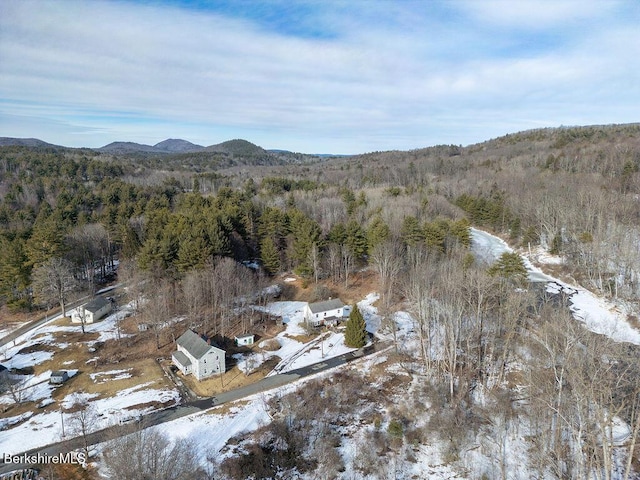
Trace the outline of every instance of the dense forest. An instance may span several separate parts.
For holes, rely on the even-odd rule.
[[[230,256],[240,260],[260,258],[268,274],[292,269],[303,275],[317,274],[322,259],[324,274],[338,276],[344,261],[363,266],[376,245],[392,237],[407,245],[419,243],[443,253],[455,238],[465,245],[465,221],[507,235],[514,244],[546,247],[551,253],[566,255],[576,278],[610,295],[632,298],[639,293],[635,267],[640,260],[636,240],[640,216],[638,206],[640,125],[536,130],[507,136],[470,147],[442,146],[407,152],[383,152],[300,165],[249,169],[245,164],[222,170],[213,159],[204,172],[193,172],[188,162],[179,169],[141,166],[139,157],[115,157],[87,150],[3,146],[0,152],[0,254],[2,303],[14,309],[32,308],[35,303],[31,283],[34,272],[49,259],[65,257],[74,267],[74,275],[92,287],[101,282],[112,259],[136,258],[139,267],[177,278],[216,256]]]
[[[336,432],[358,412],[375,428],[374,433],[357,441],[376,445],[372,454],[361,453],[350,465],[364,476],[383,471],[392,476],[390,462],[411,462],[412,446],[437,440],[445,445],[446,461],[464,471],[475,469],[471,452],[480,435],[493,440],[481,444],[481,453],[492,461],[475,478],[521,478],[534,472],[538,478],[632,478],[638,466],[634,443],[640,428],[639,380],[636,348],[587,331],[571,317],[563,301],[526,286],[526,275],[517,254],[488,266],[469,253],[471,225],[491,231],[526,251],[541,249],[564,260],[557,273],[613,300],[635,304],[640,292],[640,124],[533,130],[466,147],[447,145],[405,152],[375,152],[358,156],[269,165],[207,163],[201,156],[196,169],[187,161],[163,168],[161,156],[148,161],[136,156],[46,147],[1,146],[0,150],[0,292],[3,309],[18,311],[51,306],[112,280],[117,263],[120,278],[151,278],[157,287],[176,290],[183,301],[174,312],[196,317],[202,304],[218,311],[213,290],[202,292],[206,277],[244,294],[261,280],[229,281],[244,275],[236,261],[259,260],[263,277],[293,271],[311,284],[320,281],[348,285],[352,276],[366,267],[378,275],[379,309],[388,329],[399,304],[412,313],[419,342],[413,346],[394,341],[401,374],[386,378],[375,395],[373,373],[346,374],[322,385],[312,383],[267,405],[274,422],[251,437],[236,440],[237,454],[216,467],[230,478],[243,478],[260,465],[259,479],[281,472],[320,472],[321,478],[337,478],[346,466],[335,449],[341,444]],[[625,455],[609,441],[615,416],[622,418],[634,431]],[[522,430],[526,448],[519,466],[507,455],[507,443]],[[225,336],[225,319],[206,325],[216,333]],[[275,437],[287,439],[285,447],[275,447]]]

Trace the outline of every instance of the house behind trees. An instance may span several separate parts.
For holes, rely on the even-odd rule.
[[[211,344],[196,333],[191,330],[187,330],[176,341],[177,350],[172,353],[172,361],[184,375],[193,374],[199,381],[217,374],[225,373],[225,351]]]
[[[304,311],[304,318],[308,325],[313,327],[326,326],[335,326],[344,319],[345,315],[345,310],[349,308],[339,299],[331,299],[325,301],[306,304]],[[348,312],[346,314],[348,317]]]
[[[98,320],[111,311],[112,307],[112,303],[108,300],[102,297],[97,297],[89,302],[77,308],[73,313],[71,318],[73,323],[82,323],[89,324]]]

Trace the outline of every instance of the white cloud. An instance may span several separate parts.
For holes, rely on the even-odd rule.
[[[342,8],[338,16],[327,9],[317,19],[331,25],[333,35],[323,38],[287,36],[238,18],[232,19],[209,12],[115,2],[22,2],[0,3],[0,135],[58,137],[57,143],[97,146],[117,139],[150,143],[178,135],[204,145],[242,136],[266,147],[310,151],[354,152],[391,148],[413,148],[435,143],[469,143],[518,129],[547,125],[633,121],[633,111],[627,107],[638,104],[638,76],[633,67],[638,51],[638,31],[621,20],[618,28],[596,28],[575,35],[566,46],[503,55],[500,50],[514,40],[511,34],[494,39],[475,24],[458,23],[429,11],[410,11],[414,3],[401,4],[386,16],[382,1],[362,18]],[[494,2],[465,2],[470,14],[496,22],[527,23],[520,12]],[[565,18],[574,2],[551,2],[554,6],[532,16],[549,27]],[[582,11],[587,18],[604,8],[588,2]],[[372,3],[357,4],[361,14]],[[580,97],[589,99],[592,105],[585,108]],[[34,131],[26,133],[31,118]]]
[[[460,4],[467,12],[474,16],[477,21],[486,23],[514,28],[524,27],[528,28],[539,29],[554,27],[562,27],[568,24],[587,19],[600,19],[618,8],[621,3],[614,0],[603,1],[593,0],[487,0],[480,1],[469,0]]]

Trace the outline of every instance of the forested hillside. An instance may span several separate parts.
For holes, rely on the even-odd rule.
[[[389,458],[409,464],[418,446],[439,443],[445,463],[470,478],[637,478],[636,438],[640,429],[640,382],[637,347],[589,332],[571,317],[565,299],[529,285],[519,254],[506,254],[491,266],[469,252],[472,225],[494,232],[526,252],[543,251],[557,257],[556,274],[637,310],[640,264],[640,124],[535,130],[509,135],[472,146],[439,146],[406,152],[379,152],[301,164],[275,165],[237,140],[214,154],[231,155],[238,161],[211,165],[208,152],[146,157],[49,148],[0,147],[0,290],[3,312],[44,308],[112,279],[117,259],[121,278],[144,284],[148,298],[171,298],[173,303],[149,302],[147,317],[181,315],[225,338],[228,318],[218,299],[242,298],[259,284],[227,259],[260,261],[262,276],[294,271],[307,285],[348,286],[364,268],[376,273],[377,307],[384,327],[394,339],[393,368],[350,375],[323,387],[312,383],[268,406],[274,422],[244,440],[236,455],[218,466],[230,478],[241,478],[258,459],[266,479],[278,472],[323,472],[324,478],[339,477],[347,466],[365,476],[389,468]],[[402,342],[394,314],[402,308],[411,314],[413,342]],[[349,456],[340,451],[341,437],[353,437],[361,454]],[[614,441],[614,427],[621,422],[630,427],[632,440]],[[53,270],[64,280],[53,294],[42,282]],[[346,399],[328,403],[312,391],[326,387],[328,394]],[[362,422],[362,431],[343,429],[351,422]],[[349,397],[343,385],[353,385],[357,395]],[[286,445],[274,446],[272,438],[287,438]],[[364,455],[364,445],[374,443],[373,454]],[[222,285],[234,293],[216,296]]]

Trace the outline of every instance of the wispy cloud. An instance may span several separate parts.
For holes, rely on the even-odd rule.
[[[253,2],[205,3],[55,2],[0,2],[0,135],[33,136],[60,144],[97,146],[117,139],[153,143],[176,135],[204,145],[242,136],[265,147],[322,152],[356,152],[393,148],[414,148],[436,143],[469,143],[516,130],[541,126],[635,121],[640,97],[634,59],[638,58],[640,12],[629,2],[472,2],[297,2]]]

